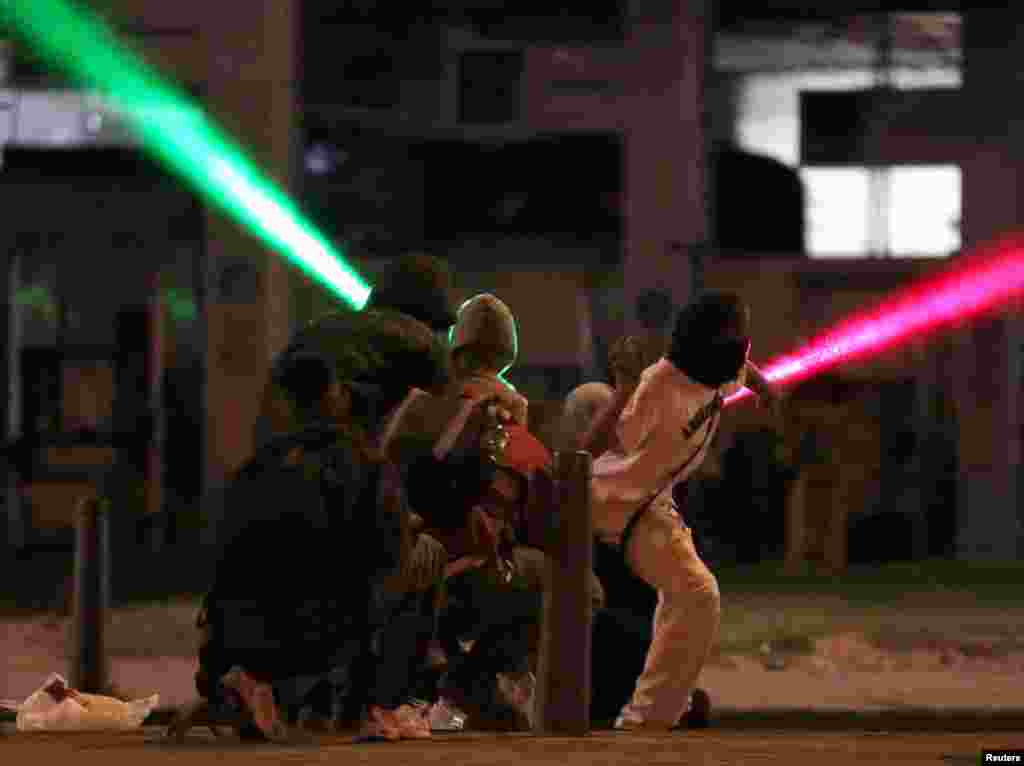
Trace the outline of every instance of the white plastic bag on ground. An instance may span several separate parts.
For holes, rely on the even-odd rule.
[[[54,672],[43,685],[17,707],[16,727],[18,731],[119,731],[139,728],[159,702],[159,695],[155,694],[145,699],[124,702],[111,697],[82,693],[72,689],[63,677]]]

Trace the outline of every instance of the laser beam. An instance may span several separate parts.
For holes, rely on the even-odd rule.
[[[815,337],[795,352],[770,361],[763,369],[766,379],[779,385],[790,385],[812,377],[844,363],[870,357],[908,342],[926,337],[947,326],[968,320],[1010,302],[1024,291],[1024,235],[1012,234],[999,239],[957,259],[956,265],[940,274],[901,291],[873,308],[855,314]],[[745,388],[725,400],[727,406],[742,401],[753,394]]]
[[[0,21],[19,31],[43,59],[99,93],[110,108],[121,116],[142,147],[169,170],[187,182],[204,200],[216,207],[257,235],[260,239],[337,296],[359,310],[366,304],[371,288],[300,212],[286,194],[248,158],[242,150],[185,94],[159,75],[142,57],[124,45],[98,15],[63,0],[0,0]]]

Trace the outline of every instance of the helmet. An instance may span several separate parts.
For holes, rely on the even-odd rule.
[[[493,356],[496,362],[495,367],[503,371],[512,366],[516,360],[518,352],[517,332],[515,319],[509,307],[502,301],[492,294],[484,293],[471,298],[463,303],[458,312],[457,320],[451,332],[451,349],[453,355],[468,347],[478,348]]]

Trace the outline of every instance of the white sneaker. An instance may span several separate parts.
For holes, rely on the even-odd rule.
[[[615,721],[613,729],[621,731],[641,731],[645,733],[655,733],[659,732],[668,733],[673,729],[670,725],[644,721],[632,714],[627,710],[623,710]]]
[[[614,726],[615,730],[638,730],[651,731],[707,728],[710,724],[712,705],[711,699],[706,690],[698,687],[691,692],[689,707],[677,723],[667,728],[664,724],[648,723],[636,717],[629,709],[628,704],[616,720]]]
[[[466,713],[455,706],[442,697],[429,709],[426,719],[431,731],[463,731],[467,718]]]

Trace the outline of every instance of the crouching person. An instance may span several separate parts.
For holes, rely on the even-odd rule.
[[[374,397],[364,386],[337,381],[333,362],[311,354],[295,354],[275,372],[275,385],[284,391],[292,409],[294,427],[268,440],[238,473],[228,489],[213,585],[206,597],[200,619],[203,639],[195,685],[207,706],[219,711],[234,710],[241,735],[281,742],[288,735],[281,707],[303,680],[329,677],[332,672],[348,678],[384,619],[380,607],[380,584],[408,569],[413,547],[398,469],[381,457],[364,430],[351,415],[352,402]],[[424,736],[424,727],[415,716],[402,714],[399,689],[408,686],[409,663],[392,657],[389,680],[371,687],[364,724],[365,735],[393,740],[402,736]],[[191,723],[185,715],[170,728],[180,737]]]
[[[514,318],[506,305],[493,295],[482,294],[462,305],[452,335],[452,365],[455,378],[447,394],[466,402],[487,404],[500,426],[501,438],[493,457],[495,472],[483,496],[460,503],[435,504],[426,515],[449,555],[448,602],[442,619],[441,640],[451,665],[442,692],[447,699],[470,714],[469,726],[480,729],[529,729],[530,699],[509,699],[498,682],[501,675],[520,678],[535,669],[544,591],[547,586],[547,561],[543,550],[546,520],[531,511],[546,511],[531,490],[532,482],[544,480],[551,470],[551,454],[526,428],[528,403],[500,377],[516,360],[517,346]],[[600,608],[604,596],[596,576],[592,579],[593,607]],[[471,643],[471,648],[464,653],[462,645]]]
[[[428,664],[428,649],[434,636],[445,577],[446,552],[436,538],[415,529],[417,517],[405,506],[401,515],[409,539],[401,565],[373,579],[367,643],[353,669],[343,717],[350,723],[360,711],[366,711],[363,727],[365,735],[393,739],[398,731],[403,736],[427,736],[426,721],[407,703],[412,694],[429,699],[433,693],[429,678],[435,672]],[[378,392],[374,398],[352,397],[350,419],[370,435],[375,445],[385,446],[391,426],[407,410],[406,403],[427,392],[442,393],[446,377],[447,352],[427,325],[406,313],[370,308],[362,312],[339,311],[325,317],[300,332],[278,363],[280,367],[299,354],[320,353],[335,361],[338,368],[357,370],[359,379]],[[481,443],[486,417],[478,408],[472,416],[453,425],[453,442],[442,456],[429,448],[415,451],[417,464],[430,481],[406,483],[409,458],[399,449],[387,459],[403,473],[392,475],[392,495],[407,499],[413,511],[436,503],[462,505],[480,496],[493,474],[493,466]]]

